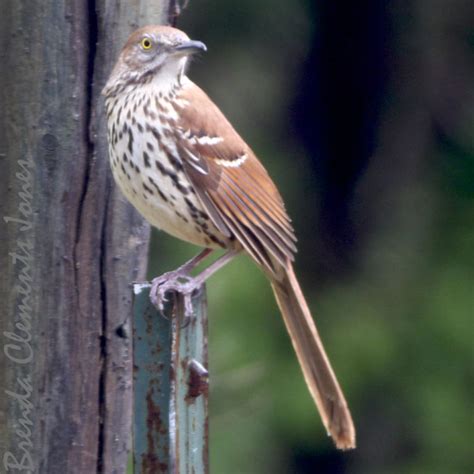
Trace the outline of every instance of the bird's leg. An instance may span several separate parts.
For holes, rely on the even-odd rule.
[[[205,248],[202,252],[195,256],[175,270],[167,272],[160,276],[154,279],[152,283],[158,286],[167,281],[171,279],[188,278],[191,271],[202,261],[215,250],[209,248]]]
[[[236,250],[229,251],[220,257],[195,277],[191,277],[190,273],[197,265],[213,251],[212,249],[206,249],[173,272],[168,272],[161,276],[153,279],[150,294],[151,301],[161,311],[164,309],[165,295],[168,291],[176,291],[184,297],[185,315],[187,317],[192,316],[192,296],[195,290],[199,289],[204,282],[213,274],[233,259],[239,252]]]
[[[188,280],[190,277],[190,272],[203,260],[215,250],[206,248],[201,252],[175,270],[163,274],[153,279],[151,287],[150,295],[152,303],[161,310],[163,309],[163,304],[166,299],[163,291],[159,291],[161,287],[168,286],[171,284],[178,284],[182,280]]]

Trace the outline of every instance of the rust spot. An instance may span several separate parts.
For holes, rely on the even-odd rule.
[[[176,377],[176,372],[173,366],[172,365],[169,367],[169,371],[170,383],[173,383],[175,381]]]
[[[150,386],[147,392],[146,398],[147,410],[147,452],[142,455],[142,472],[145,474],[151,474],[168,473],[168,467],[167,463],[161,462],[156,454],[157,450],[155,446],[155,442],[159,434],[167,433],[167,427],[162,425],[161,414],[159,406],[153,401],[154,390],[153,386]]]
[[[208,472],[209,466],[209,418],[206,414],[205,420],[204,444],[203,447],[203,464],[207,472]],[[206,408],[206,412],[207,414],[207,406]]]
[[[145,312],[144,317],[146,325],[146,326],[145,330],[147,335],[153,335],[153,322],[156,317],[154,313],[154,308],[150,303]]]

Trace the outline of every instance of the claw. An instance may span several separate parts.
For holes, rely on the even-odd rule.
[[[236,256],[240,250],[231,250],[220,257],[194,278],[189,274],[198,264],[213,251],[206,248],[198,255],[174,271],[166,273],[159,277],[153,279],[150,292],[150,298],[153,305],[162,312],[166,301],[166,293],[170,291],[175,291],[182,295],[183,299],[185,313],[184,317],[189,319],[193,315],[192,298],[195,291],[200,289],[203,283],[213,274]]]
[[[152,284],[150,292],[150,298],[153,305],[161,311],[164,311],[164,305],[167,300],[166,297],[166,293],[170,291],[175,291],[179,293],[183,296],[185,315],[186,318],[191,317],[193,313],[192,301],[192,297],[195,291],[201,287],[201,281],[197,278],[192,278],[189,274],[178,271],[166,273],[152,280]]]

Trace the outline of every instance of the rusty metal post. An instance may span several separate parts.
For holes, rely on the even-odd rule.
[[[182,300],[178,294],[171,295],[163,315],[149,301],[150,284],[135,284],[134,290],[133,354],[134,362],[134,419],[133,426],[134,448],[134,474],[153,474],[162,473],[185,474],[189,473],[208,474],[208,408],[207,333],[206,297],[204,288],[193,298],[193,317],[189,320],[184,320]]]

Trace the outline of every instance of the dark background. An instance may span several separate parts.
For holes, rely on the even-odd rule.
[[[204,41],[210,50],[193,64],[189,75],[209,93],[261,159],[280,188],[300,240],[296,270],[352,410],[358,433],[358,450],[348,453],[337,452],[327,437],[306,388],[267,282],[247,258],[241,257],[209,281],[211,399],[211,470],[218,474],[289,473],[472,473],[473,388],[474,188],[474,3],[467,0],[424,0],[352,2],[315,0],[192,0],[177,24],[193,38]],[[150,276],[175,267],[198,250],[161,234],[154,235]]]

